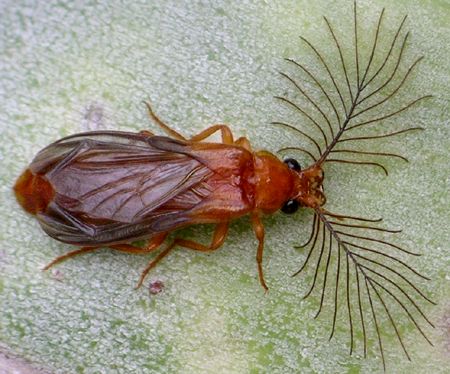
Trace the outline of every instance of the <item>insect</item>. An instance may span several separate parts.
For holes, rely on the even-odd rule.
[[[295,132],[309,142],[312,148],[288,147],[279,151],[300,151],[312,159],[311,165],[303,169],[293,157],[282,160],[267,151],[254,151],[246,137],[235,139],[228,125],[216,124],[190,138],[181,135],[161,120],[147,102],[148,114],[169,136],[157,136],[148,131],[138,132],[100,131],[77,134],[59,140],[40,151],[29,166],[18,179],[14,187],[17,200],[27,212],[35,215],[45,232],[57,240],[82,247],[56,258],[47,265],[46,269],[68,258],[105,247],[132,254],[150,253],[159,250],[170,232],[189,225],[209,223],[216,225],[211,243],[207,245],[178,237],[161,249],[143,271],[137,285],[141,286],[148,272],[177,246],[201,252],[215,251],[224,244],[230,221],[249,214],[257,241],[256,262],[260,285],[267,290],[263,269],[264,231],[262,217],[280,210],[290,215],[300,208],[314,212],[309,240],[301,247],[309,248],[304,264],[294,275],[299,274],[315,261],[313,281],[305,297],[309,297],[321,282],[319,315],[330,292],[334,303],[330,339],[334,336],[340,296],[348,317],[350,336],[350,355],[353,351],[356,329],[362,334],[364,357],[367,353],[368,319],[372,320],[382,360],[385,364],[379,313],[383,311],[409,360],[409,356],[390,308],[392,302],[398,306],[427,341],[431,344],[418,321],[418,317],[433,326],[420,307],[417,298],[433,303],[410,279],[410,275],[427,279],[404,261],[402,255],[419,256],[383,238],[367,233],[394,234],[400,231],[378,227],[380,220],[333,213],[325,209],[324,168],[328,163],[337,163],[374,166],[388,174],[386,167],[378,160],[383,158],[406,159],[399,154],[351,148],[352,144],[395,136],[422,129],[416,126],[373,135],[363,135],[357,133],[398,115],[431,96],[425,95],[378,116],[373,116],[371,112],[392,101],[422,58],[418,59],[406,69],[399,69],[409,33],[401,37],[406,16],[401,22],[388,49],[380,53],[378,47],[384,11],[380,15],[373,37],[371,52],[364,64],[360,57],[356,1],[354,7],[354,77],[335,31],[325,17],[327,28],[339,57],[333,68],[321,52],[306,39],[301,38],[311,50],[323,72],[320,77],[303,64],[291,59],[286,61],[304,75],[315,94],[311,93],[289,74],[281,73],[305,104],[305,108],[287,97],[276,97],[311,124],[312,134],[286,122],[272,122],[276,126]],[[222,143],[205,142],[215,132],[221,132]],[[149,239],[143,249],[129,244],[138,239]],[[344,81],[339,81],[333,70],[340,67]],[[333,277],[331,266],[336,270]]]

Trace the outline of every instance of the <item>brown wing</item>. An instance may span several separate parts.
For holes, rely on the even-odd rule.
[[[148,137],[137,134],[118,132],[95,132],[75,135],[61,140],[49,146],[40,152],[29,167],[35,173],[44,174],[55,190],[55,195],[46,212],[38,215],[41,225],[48,234],[61,241],[82,245],[109,244],[131,240],[161,232],[171,230],[189,223],[190,219],[188,212],[210,194],[206,181],[215,174],[207,165],[192,157],[190,143],[177,141],[164,137]]]

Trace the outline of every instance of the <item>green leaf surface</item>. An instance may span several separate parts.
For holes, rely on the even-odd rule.
[[[298,36],[306,36],[329,55],[337,57],[321,15],[326,15],[351,48],[352,42],[352,2],[342,0],[255,2],[219,1],[112,1],[104,2],[40,1],[2,1],[0,5],[0,220],[0,350],[51,373],[289,373],[352,373],[383,372],[375,338],[371,340],[368,358],[363,358],[360,338],[355,353],[349,357],[347,314],[338,313],[336,336],[329,342],[330,312],[314,320],[320,297],[318,292],[303,301],[313,275],[290,277],[301,265],[307,253],[292,247],[308,238],[311,214],[304,211],[292,216],[274,215],[266,219],[265,275],[270,291],[265,295],[257,279],[255,257],[257,244],[247,218],[234,222],[224,247],[209,255],[178,249],[151,272],[146,282],[163,281],[164,291],[152,296],[146,287],[133,290],[141,271],[153,256],[134,256],[103,250],[71,260],[44,274],[40,269],[54,257],[73,249],[46,236],[35,219],[21,210],[12,193],[13,182],[40,149],[63,136],[93,129],[160,131],[148,118],[142,101],[150,98],[157,113],[178,131],[189,136],[214,123],[229,123],[235,135],[248,137],[254,148],[274,151],[284,146],[304,144],[304,139],[268,125],[271,121],[294,117],[303,130],[309,125],[272,97],[293,90],[276,72],[290,69],[283,57],[313,63],[310,53]],[[326,170],[327,207],[333,211],[372,217],[383,216],[387,225],[404,229],[396,243],[424,254],[409,262],[433,280],[418,283],[439,305],[425,308],[437,328],[426,330],[435,345],[430,347],[412,326],[403,323],[401,330],[413,361],[408,362],[386,320],[383,327],[388,372],[448,373],[450,350],[450,228],[450,129],[449,118],[450,4],[446,1],[358,1],[362,40],[361,53],[367,56],[374,26],[381,8],[386,5],[385,33],[380,39],[386,46],[404,14],[408,14],[407,27],[411,31],[406,60],[426,55],[408,85],[407,95],[434,94],[434,98],[405,113],[391,125],[423,126],[427,131],[384,140],[376,146],[408,156],[410,164],[395,160],[388,161],[389,177],[372,168],[331,165]],[[181,231],[181,235],[207,243],[212,232],[210,227],[194,227]],[[394,310],[396,319],[406,322],[407,316],[398,308]]]

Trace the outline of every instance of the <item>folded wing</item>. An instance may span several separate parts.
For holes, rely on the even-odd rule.
[[[171,230],[184,225],[189,221],[188,211],[202,201],[210,193],[206,180],[215,173],[189,154],[190,144],[163,137],[149,137],[138,134],[122,132],[95,132],[70,136],[50,145],[38,154],[30,167],[34,173],[44,174],[55,189],[55,195],[46,212],[38,215],[41,224],[47,233],[61,241],[82,245],[110,244],[150,236],[156,233]]]

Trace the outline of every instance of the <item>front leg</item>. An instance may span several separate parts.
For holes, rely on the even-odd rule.
[[[260,283],[267,293],[268,288],[265,282],[264,277],[262,266],[263,253],[264,247],[264,240],[265,232],[264,227],[261,221],[258,213],[254,213],[251,218],[252,219],[252,223],[256,238],[258,239],[258,246],[256,258],[257,264]]]

